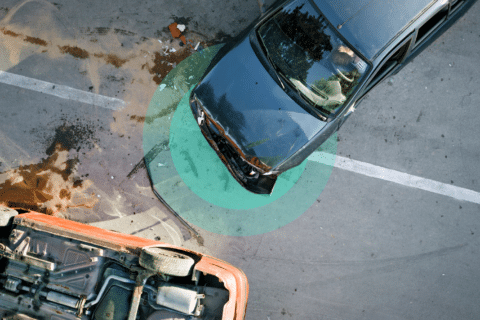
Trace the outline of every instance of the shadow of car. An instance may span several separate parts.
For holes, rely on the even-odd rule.
[[[249,191],[260,194],[270,194],[279,175],[301,163],[336,131],[353,112],[365,95],[387,77],[397,72],[424,49],[458,19],[477,0],[397,0],[389,1],[373,0],[296,0],[276,2],[269,11],[238,36],[236,40],[224,46],[213,60],[198,84],[192,91],[190,98],[190,106],[203,134],[236,180]]]
[[[248,295],[248,282],[242,271],[221,260],[173,245],[107,230],[39,213],[0,206],[0,318],[5,319],[106,319],[124,320],[145,319],[151,320],[184,319],[244,319]]]

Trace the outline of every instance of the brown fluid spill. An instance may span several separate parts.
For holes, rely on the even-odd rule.
[[[0,28],[0,32],[1,30],[5,35],[13,37],[17,37],[21,36],[21,35],[9,30],[7,30],[4,28]]]
[[[112,122],[111,131],[118,129],[118,133],[126,134],[121,118],[130,122],[137,119],[129,119],[130,115],[144,116],[151,98],[157,87],[166,75],[177,64],[194,52],[191,43],[197,42],[198,35],[194,32],[186,34],[189,44],[181,48],[178,39],[173,39],[170,33],[163,42],[156,39],[143,37],[127,30],[100,27],[92,29],[88,28],[81,37],[72,33],[64,33],[68,29],[68,20],[64,19],[59,11],[58,5],[42,0],[24,0],[11,9],[1,22],[0,37],[8,37],[21,40],[17,43],[10,41],[7,50],[10,55],[10,64],[15,65],[25,58],[25,53],[45,53],[53,60],[67,54],[84,62],[80,69],[82,73],[85,71],[91,82],[91,92],[100,93],[100,87],[109,81],[107,74],[116,71],[108,70],[109,65],[121,70],[125,75],[127,85],[122,93],[122,99],[127,102],[127,106],[123,111],[115,112],[114,116],[118,121]],[[23,23],[25,19],[20,19],[17,15],[28,13],[30,15],[38,12],[42,13],[37,22]],[[41,47],[25,47],[30,43]]]
[[[46,150],[47,158],[36,164],[26,165],[1,173],[0,174],[8,178],[0,186],[0,202],[10,207],[18,207],[32,210],[48,214],[53,214],[71,208],[81,207],[92,208],[98,201],[94,194],[86,190],[93,185],[89,180],[84,181],[79,178],[75,177],[76,167],[78,163],[78,158],[69,159],[69,150],[78,149],[83,146],[88,146],[89,142],[95,141],[93,130],[89,126],[63,124],[55,129],[55,135],[50,145]]]
[[[26,42],[27,42],[38,45],[43,46],[47,46],[48,44],[47,42],[41,39],[34,37],[26,36],[24,40]]]
[[[144,122],[146,118],[147,117],[143,116],[132,115],[131,117],[130,115],[130,120],[134,120],[138,122]]]
[[[179,51],[166,55],[159,52],[154,52],[153,66],[151,68],[149,63],[142,65],[142,69],[146,68],[150,74],[154,75],[153,79],[158,86],[163,79],[173,68],[173,64],[177,64],[192,54],[194,51],[187,47]]]
[[[151,44],[145,44],[141,45],[145,48],[139,48],[134,55],[130,54],[125,59],[115,54],[108,54],[96,52],[92,53],[85,49],[76,45],[63,45],[55,44],[61,54],[67,54],[79,59],[88,59],[92,57],[102,59],[106,64],[110,64],[117,68],[121,67],[131,60],[139,58],[147,52],[146,57],[154,61],[143,63],[139,66],[141,70],[147,69],[150,74],[153,75],[152,79],[158,86],[166,75],[166,74],[174,68],[173,64],[177,64],[187,57],[191,55],[194,51],[190,45],[175,52],[169,52],[168,49],[163,52],[157,50],[150,54]],[[46,47],[48,46],[48,42],[40,38],[24,35],[5,28],[0,28],[4,35],[14,37],[23,37],[23,41]],[[98,39],[95,39],[94,43],[98,42]],[[51,47],[56,46],[53,42]]]
[[[151,99],[159,85],[170,71],[186,58],[196,52],[188,47],[173,46],[172,43],[167,43],[167,48],[163,48],[159,49],[160,45],[156,40],[152,40],[143,44],[140,55],[128,61],[121,69],[131,71],[133,77],[131,82],[128,86],[128,90],[124,94],[123,99],[128,102],[126,107],[122,110],[115,112],[114,116],[117,121],[110,123],[110,130],[119,134],[132,137],[140,146],[143,129],[138,126],[149,120],[145,117]],[[136,126],[131,125],[132,120],[136,122]],[[172,47],[177,51],[170,52]]]
[[[47,54],[50,59],[57,59],[69,54],[84,64],[80,67],[81,73],[85,72],[91,83],[89,90],[100,95],[100,87],[107,85],[114,78],[108,75],[117,73],[117,71],[109,69],[110,66],[120,69],[125,82],[125,90],[121,93],[121,97],[127,104],[123,110],[115,111],[113,115],[114,120],[110,124],[110,130],[121,136],[132,137],[131,143],[140,143],[141,137],[141,129],[132,125],[132,120],[139,124],[143,124],[150,101],[158,86],[169,72],[180,62],[195,52],[190,43],[196,43],[199,36],[193,33],[189,37],[187,46],[181,47],[178,40],[170,37],[162,41],[155,39],[142,37],[140,41],[132,43],[132,38],[128,39],[124,37],[133,37],[137,35],[124,30],[105,28],[98,28],[91,35],[95,38],[93,43],[91,38],[65,37],[61,36],[55,28],[42,31],[31,28],[8,24],[0,28],[0,37],[7,37],[20,40],[17,44],[13,41],[9,41],[10,64],[15,65],[23,60],[20,53],[28,50],[32,53],[40,53]],[[43,41],[48,45],[37,48],[24,46],[29,43],[40,45]],[[124,45],[129,41],[130,45]],[[205,44],[201,39],[204,48]]]
[[[74,57],[76,58],[85,59],[89,58],[90,54],[85,50],[82,49],[75,46],[64,46],[60,47],[59,45],[60,52],[65,54],[69,54]]]
[[[99,58],[103,58],[106,63],[114,66],[117,68],[118,68],[125,64],[128,60],[126,59],[122,59],[117,56],[113,54],[106,54],[108,55],[102,54],[94,54],[95,57]]]
[[[82,181],[76,178],[72,174],[78,161],[75,159],[68,159],[68,151],[62,149],[61,145],[58,143],[54,153],[39,163],[21,166],[3,173],[1,175],[7,175],[7,180],[0,185],[0,202],[7,206],[28,209],[47,214],[54,214],[68,208],[81,207],[92,208],[98,200],[95,195],[86,191],[91,185],[90,181]]]

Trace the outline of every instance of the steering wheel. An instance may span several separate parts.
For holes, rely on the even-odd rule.
[[[343,74],[337,67],[336,70],[337,71],[339,76],[343,79],[348,82],[353,82],[354,80],[353,78],[349,78]]]

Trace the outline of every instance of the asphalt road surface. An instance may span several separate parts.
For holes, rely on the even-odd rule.
[[[142,139],[148,106],[162,79],[185,58],[194,53],[192,47],[198,43],[204,48],[224,42],[238,33],[260,14],[256,0],[209,1],[165,0],[152,1],[92,0],[19,1],[2,0],[0,7],[0,196],[0,202],[22,206],[111,229],[169,242],[219,257],[244,270],[251,282],[247,320],[307,319],[476,319],[480,313],[479,237],[480,233],[480,125],[480,93],[480,3],[476,3],[465,16],[398,74],[371,92],[339,132],[335,165],[327,185],[314,204],[296,220],[277,230],[255,236],[241,237],[219,235],[192,225],[200,237],[193,235],[185,225],[162,205],[152,191],[143,160]],[[171,35],[167,26],[173,22],[185,24],[188,46],[181,46]]]

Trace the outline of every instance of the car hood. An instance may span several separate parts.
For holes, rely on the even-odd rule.
[[[259,60],[251,45],[249,37],[246,37],[219,61],[203,79],[194,92],[210,119],[222,127],[228,136],[244,154],[247,158],[256,157],[273,169],[300,149],[319,131],[324,127],[326,123],[316,118],[296,103],[277,83]]]

